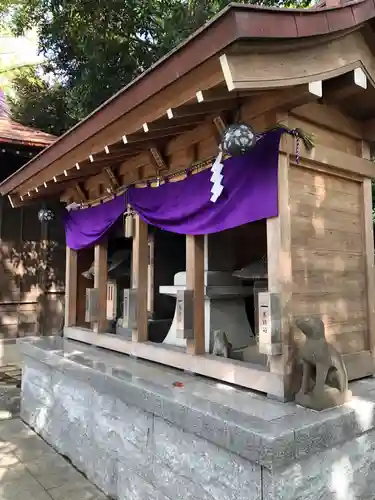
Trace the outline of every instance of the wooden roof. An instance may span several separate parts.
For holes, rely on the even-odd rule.
[[[329,101],[342,98],[344,110],[361,121],[375,119],[375,66],[372,51],[375,46],[374,30],[375,6],[373,0],[359,0],[333,8],[325,6],[302,10],[261,8],[248,5],[230,5],[181,45],[136,79],[11,176],[0,185],[0,194],[16,194],[16,203],[26,195],[38,197],[57,194],[79,180],[102,172],[105,168],[120,165],[128,159],[154,149],[161,149],[173,138],[213,119],[215,115],[231,110],[246,98],[250,99],[251,116],[256,116],[275,108],[275,100],[284,110],[302,104],[312,97],[321,99],[322,87]],[[366,92],[365,106],[357,94],[358,88]],[[366,123],[365,132],[372,135],[375,125]],[[369,81],[368,88],[357,80],[363,77]],[[38,188],[47,185],[46,192]]]
[[[0,143],[4,143],[37,147],[43,148],[53,143],[56,139],[56,137],[52,135],[31,127],[25,126],[15,121],[8,117],[0,117]]]

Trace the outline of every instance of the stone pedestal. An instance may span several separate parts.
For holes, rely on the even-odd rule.
[[[209,271],[205,271],[205,342],[206,352],[211,352],[214,339],[213,331],[219,329],[225,332],[229,341],[232,345],[234,349],[242,348],[249,345],[255,341],[254,335],[249,324],[246,313],[244,298],[252,293],[251,288],[243,287],[238,279],[233,277],[230,272]],[[161,294],[165,294],[175,298],[178,290],[182,290],[186,289],[186,272],[181,272],[174,275],[174,286],[161,286],[159,290]],[[186,347],[186,340],[178,338],[176,334],[177,315],[176,310],[173,321],[164,343],[182,347]]]
[[[59,338],[23,339],[21,346],[24,364],[22,387],[21,417],[54,448],[66,457],[108,496],[121,500],[149,499],[157,500],[193,498],[197,500],[227,499],[246,500],[371,500],[375,496],[375,379],[354,383],[350,388],[357,397],[342,407],[321,412],[301,408],[294,404],[271,401],[261,395],[175,370]]]

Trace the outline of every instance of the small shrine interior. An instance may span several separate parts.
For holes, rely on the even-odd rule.
[[[303,340],[294,320],[311,315],[323,319],[327,339],[343,355],[350,381],[375,373],[375,296],[371,180],[375,175],[369,147],[375,138],[375,75],[373,50],[375,39],[370,21],[334,30],[305,33],[299,20],[300,34],[287,31],[280,37],[280,22],[295,26],[295,11],[255,11],[262,26],[272,21],[267,38],[253,25],[254,8],[233,5],[197,34],[53,144],[0,186],[0,193],[8,195],[14,207],[55,196],[66,204],[66,293],[64,334],[67,338],[182,369],[286,399],[295,391],[295,350]],[[298,20],[313,16],[316,23],[326,14],[317,10],[298,15]]]

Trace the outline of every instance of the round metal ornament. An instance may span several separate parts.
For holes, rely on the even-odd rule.
[[[248,125],[243,123],[238,123],[229,126],[224,132],[223,134],[221,147],[224,154],[228,154],[232,156],[237,156],[245,154],[250,150],[256,145],[256,135],[252,128]]]
[[[53,211],[49,209],[45,208],[41,208],[38,213],[38,218],[41,223],[44,222],[48,222],[54,220],[55,216]]]

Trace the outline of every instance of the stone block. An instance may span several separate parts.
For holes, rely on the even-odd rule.
[[[240,457],[202,439],[186,432],[160,419],[155,418],[154,437],[155,454],[157,458],[175,473],[186,477],[190,477],[193,482],[201,485],[204,490],[215,498],[219,498],[223,500],[253,500],[261,498],[261,468]]]
[[[46,391],[42,388],[34,385],[25,380],[23,386],[21,400],[21,417],[23,421],[44,437],[49,431],[49,427],[52,425],[51,414],[54,402],[52,394]]]
[[[145,481],[123,464],[119,464],[118,475],[119,478],[118,483],[118,489],[119,493],[118,500],[170,500],[153,486]]]
[[[370,500],[374,499],[375,483],[375,465],[374,461],[375,445],[375,435],[373,431],[356,439],[309,457],[281,470],[271,472],[263,469],[263,500],[287,500],[291,499],[316,500]]]
[[[86,458],[86,476],[90,481],[101,489],[104,493],[112,498],[118,498],[118,461],[115,454],[111,451],[100,448],[96,442],[90,442],[90,456]]]
[[[26,356],[24,360],[24,366],[22,376],[22,383],[26,380],[34,385],[51,392],[52,384],[52,374],[53,372],[51,367],[41,362],[37,361],[30,357]]]
[[[92,418],[93,429],[96,441],[103,444],[106,448],[115,452],[119,459],[128,454],[126,443],[128,442],[141,449],[146,447],[150,434],[153,420],[153,416],[134,406],[125,404],[121,401],[108,396],[96,393],[93,399]]]

